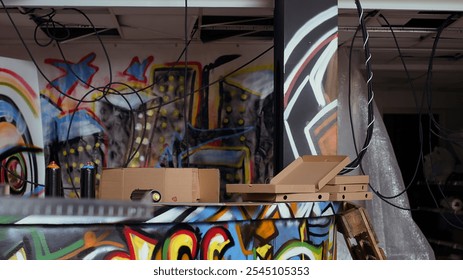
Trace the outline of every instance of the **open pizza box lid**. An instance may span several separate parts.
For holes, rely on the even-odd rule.
[[[296,159],[273,178],[271,179],[269,184],[227,184],[226,187],[228,193],[293,193],[316,192],[324,186],[338,174],[349,162],[348,156],[334,155],[329,156],[319,155],[306,155]]]

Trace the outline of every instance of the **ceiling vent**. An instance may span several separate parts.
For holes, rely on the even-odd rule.
[[[59,42],[64,42],[78,39],[91,36],[98,34],[98,36],[121,36],[116,28],[104,28],[82,27],[69,27],[65,26],[59,27],[41,26],[40,28],[46,36]]]
[[[446,18],[440,19],[442,18],[411,18],[404,26],[404,27],[411,28],[421,28],[425,29],[434,28],[436,29],[440,27],[446,22]],[[452,24],[456,20],[449,20],[447,24],[448,25]]]
[[[217,16],[210,15],[201,17],[200,32],[200,38],[202,42],[208,42],[220,40],[226,40],[243,38],[261,40],[273,40],[274,33],[273,26],[274,22],[272,17],[235,16]]]
[[[51,41],[64,42],[92,36],[92,35],[105,36],[116,36],[120,38],[119,30],[113,26],[109,27],[99,24],[94,23],[93,20],[100,17],[108,17],[107,12],[103,12],[99,11],[95,14],[90,13],[88,14],[81,11],[77,12],[72,10],[61,10],[49,9],[45,10],[39,9],[18,9],[23,15],[27,15],[31,21],[35,26],[35,37],[37,37],[37,31],[41,30]]]

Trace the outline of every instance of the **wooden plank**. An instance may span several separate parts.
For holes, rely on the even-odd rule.
[[[367,214],[364,208],[360,207],[356,207],[345,211],[340,214],[337,219],[337,223],[339,226],[340,232],[342,232],[349,250],[354,260],[384,260],[386,257],[383,250],[379,247],[376,235],[372,228]]]

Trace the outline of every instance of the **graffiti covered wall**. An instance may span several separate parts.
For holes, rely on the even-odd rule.
[[[69,224],[65,226],[55,224],[56,218],[39,217],[9,218],[3,217],[0,221],[11,225],[0,228],[0,259],[69,259],[144,260],[157,259],[166,260],[189,259],[222,260],[220,259],[237,260],[303,259],[308,260],[335,258],[335,237],[334,214],[338,209],[339,205],[328,202],[319,203],[277,204],[263,206],[193,207],[162,207],[155,211],[153,218],[145,222],[132,222],[105,224],[84,223],[79,225]],[[41,225],[33,225],[39,218]]]
[[[30,150],[34,150],[43,148],[43,139],[41,127],[41,119],[38,74],[34,66],[31,62],[16,59],[4,58],[0,58],[0,164],[0,184],[4,184],[9,186],[7,192],[13,195],[21,195],[28,194],[36,187],[26,182],[30,181],[36,184],[44,184],[44,158],[43,153]],[[0,191],[1,196],[3,193],[3,185]]]
[[[281,23],[284,27],[284,46],[278,54],[284,71],[282,89],[284,109],[283,116],[283,127],[284,133],[282,146],[284,167],[302,155],[332,155],[337,153],[337,96],[338,92],[337,79],[337,63],[338,25],[337,21],[338,9],[336,1],[290,0],[286,1],[280,0],[279,4],[281,16]]]
[[[79,193],[80,167],[92,160],[99,168],[114,167],[201,167],[220,169],[222,184],[243,182],[263,182],[272,176],[273,127],[272,123],[273,97],[273,68],[270,59],[271,53],[247,67],[227,75],[259,52],[243,55],[240,48],[232,47],[233,53],[222,52],[211,53],[206,56],[198,54],[198,60],[194,60],[194,46],[191,51],[192,60],[186,63],[167,59],[175,55],[163,49],[158,52],[137,51],[123,52],[116,48],[111,58],[111,73],[103,56],[88,46],[89,52],[75,51],[65,59],[57,57],[47,57],[43,60],[49,82],[42,87],[42,103],[47,161],[54,160],[65,170],[63,177],[67,196],[72,197]],[[223,189],[221,198],[226,199]]]
[[[267,182],[273,175],[275,133],[284,128],[285,165],[303,154],[336,154],[336,109],[335,90],[328,89],[336,81],[328,73],[332,68],[337,45],[337,5],[332,2],[297,1],[285,1],[288,22],[284,24],[284,38],[284,97],[280,105],[284,107],[284,126],[275,129],[275,101],[273,81],[273,62],[271,42],[248,44],[190,44],[188,61],[182,61],[183,46],[176,44],[109,44],[69,42],[62,44],[56,41],[41,48],[36,45],[33,55],[42,74],[41,81],[42,109],[46,162],[54,160],[62,167],[66,196],[79,196],[80,168],[90,160],[98,166],[97,180],[101,175],[101,169],[109,167],[204,167],[221,169],[222,184],[231,183]],[[311,7],[307,9],[298,9],[300,3]],[[222,198],[227,198],[222,190]]]

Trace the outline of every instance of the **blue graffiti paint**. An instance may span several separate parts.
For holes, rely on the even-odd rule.
[[[96,59],[96,53],[91,53],[76,63],[68,62],[70,61],[54,60],[47,60],[48,63],[60,69],[64,74],[58,78],[54,79],[51,83],[54,87],[59,88],[62,92],[68,93],[74,89],[77,84],[81,81],[85,83],[85,84],[89,84],[94,74],[98,71],[98,67],[91,65],[91,63]]]

